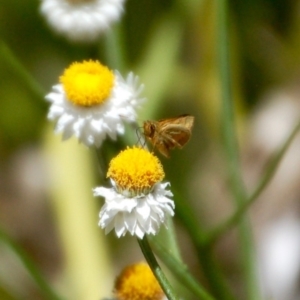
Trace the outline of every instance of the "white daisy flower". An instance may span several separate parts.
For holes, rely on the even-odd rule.
[[[99,217],[100,217],[99,226],[104,229],[106,234],[114,229],[118,237],[124,236],[128,231],[132,236],[134,235],[141,239],[146,234],[155,234],[159,231],[160,225],[165,223],[167,216],[174,216],[174,201],[169,198],[173,196],[172,192],[166,189],[169,183],[160,183],[164,176],[164,172],[161,164],[158,158],[148,151],[142,148],[135,147],[133,148],[128,148],[111,160],[107,175],[111,180],[113,188],[98,187],[94,189],[94,196],[101,196],[105,198],[105,203],[100,212]]]
[[[63,141],[74,135],[81,142],[88,146],[94,145],[100,147],[104,139],[108,136],[115,141],[117,134],[124,134],[124,122],[132,123],[136,121],[136,110],[144,100],[138,96],[143,89],[143,85],[139,85],[138,77],[131,73],[124,79],[117,71],[113,72],[106,67],[102,65],[97,61],[85,61],[81,63],[74,63],[68,68],[64,72],[60,79],[60,84],[53,86],[52,91],[45,97],[51,104],[47,118],[56,122],[55,132],[63,134]]]
[[[147,263],[142,262],[131,265],[124,268],[121,273],[116,279],[114,289],[114,293],[117,300],[130,300],[134,299],[145,300],[167,300],[165,295],[157,280],[151,270]]]
[[[45,17],[48,23],[55,31],[73,41],[86,42],[91,42],[97,39],[101,34],[109,29],[111,24],[119,20],[123,11],[124,0],[42,0],[40,11]]]

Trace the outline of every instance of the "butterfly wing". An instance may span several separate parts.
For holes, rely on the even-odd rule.
[[[194,119],[194,117],[190,115],[181,115],[181,116],[169,120],[169,122],[167,126],[166,125],[164,130],[163,128],[160,133],[168,148],[173,149],[177,147],[177,148],[181,148],[189,141],[191,134],[191,130],[193,125]]]
[[[144,133],[146,137],[159,152],[165,156],[169,158],[169,151],[177,147],[177,148],[181,148],[187,143],[190,138],[191,134],[191,130],[194,121],[194,117],[190,115],[180,115],[179,117],[164,119],[157,121],[145,121],[143,126],[144,128]]]

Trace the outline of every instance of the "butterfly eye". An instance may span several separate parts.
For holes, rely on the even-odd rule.
[[[150,130],[152,136],[154,134],[156,130],[156,126],[153,124],[150,125]]]

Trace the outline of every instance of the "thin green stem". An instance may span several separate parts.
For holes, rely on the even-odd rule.
[[[40,289],[46,299],[51,300],[59,300],[63,299],[59,297],[56,293],[50,286],[44,278],[34,263],[20,246],[18,246],[0,227],[0,240],[14,251],[21,261],[26,269],[29,273],[37,285]]]
[[[37,97],[42,99],[43,98],[45,93],[43,89],[40,85],[32,76],[26,69],[4,42],[0,40],[0,57],[4,57],[4,61],[7,65],[22,81]],[[43,109],[46,108],[46,102],[42,101],[38,102],[38,103]]]
[[[105,35],[104,40],[104,47],[106,62],[112,69],[116,69],[122,72],[126,70],[126,66],[127,64],[126,60],[125,47],[126,43],[123,40],[123,31],[122,24],[115,24],[112,30]]]
[[[230,217],[223,223],[218,226],[208,235],[207,240],[207,244],[213,244],[221,236],[226,232],[235,226],[242,218],[247,210],[260,195],[261,193],[271,181],[283,157],[296,135],[300,129],[300,120],[299,122],[292,131],[291,133],[284,143],[280,148],[271,158],[269,162],[265,172],[257,186],[252,194],[247,201],[242,203]]]
[[[103,154],[107,152],[103,151],[100,151],[99,149],[95,148],[96,160],[97,158],[97,164],[98,178],[101,183],[105,182],[106,178],[106,174],[108,167],[108,163],[107,159]]]
[[[167,226],[167,230],[163,230],[163,228],[160,232],[163,234],[162,238],[159,239],[162,241],[164,241],[164,245],[167,246],[168,246],[169,251],[177,260],[182,262],[182,260],[179,248],[174,224],[173,219],[172,217],[168,217],[166,221]]]
[[[239,207],[247,198],[240,170],[239,161],[239,154],[237,140],[235,131],[234,110],[232,92],[231,71],[230,64],[228,28],[228,9],[226,0],[218,0],[218,27],[219,37],[218,50],[220,69],[221,88],[222,100],[222,129],[224,145],[224,150],[226,158],[231,192],[235,200],[236,206]],[[239,228],[242,263],[245,277],[244,280],[246,287],[248,299],[259,300],[260,296],[259,290],[256,279],[256,274],[254,257],[253,252],[254,254],[251,231],[246,215],[244,215],[244,219]]]
[[[214,253],[211,247],[207,246],[204,242],[204,234],[201,225],[199,225],[200,220],[195,214],[195,213],[187,201],[180,194],[180,193],[173,188],[174,198],[178,200],[176,202],[176,207],[177,215],[183,223],[189,234],[197,251],[198,257],[206,279],[213,294],[217,299],[228,300],[233,300],[234,298],[222,273],[219,267],[214,258]]]
[[[182,284],[191,292],[192,292],[194,296],[197,296],[199,300],[214,300],[215,298],[210,295],[197,281],[189,272],[186,265],[184,264],[175,257],[170,250],[166,249],[160,242],[153,238],[149,239],[155,251],[160,258],[178,280]]]
[[[156,278],[160,284],[165,294],[169,300],[179,300],[179,298],[176,294],[166,277],[158,263],[155,257],[149,244],[146,236],[145,235],[143,239],[138,239],[138,242],[143,253],[146,259]]]
[[[233,300],[235,298],[226,281],[223,274],[220,269],[220,267],[214,257],[213,248],[204,246],[198,244],[197,248],[199,260],[201,264],[203,271],[207,278],[209,282],[211,288],[216,299],[229,300]]]

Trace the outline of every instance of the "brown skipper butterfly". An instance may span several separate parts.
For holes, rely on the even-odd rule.
[[[159,120],[159,121],[148,120],[144,122],[143,127],[145,137],[147,138],[158,151],[166,157],[170,157],[169,153],[171,149],[177,148],[181,148],[189,141],[191,134],[191,130],[193,126],[194,120],[194,116],[185,114],[177,117]]]

